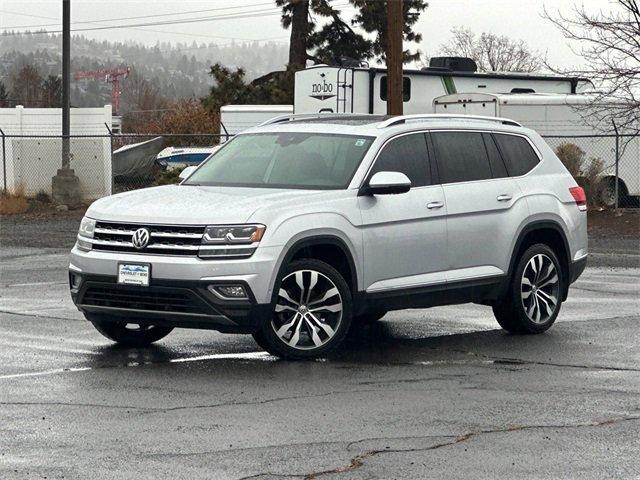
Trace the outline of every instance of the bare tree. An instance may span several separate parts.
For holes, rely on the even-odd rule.
[[[578,42],[574,52],[584,58],[586,66],[579,69],[566,70],[548,67],[557,72],[588,77],[595,83],[599,91],[593,96],[593,100],[589,106],[589,115],[584,116],[597,122],[598,129],[612,131],[614,121],[619,129],[627,133],[640,134],[640,8],[637,0],[616,0],[612,9],[608,11],[587,12],[583,6],[574,8],[570,15],[564,15],[559,12],[552,14],[545,10],[544,17],[551,21],[563,34],[569,40]]]
[[[519,41],[489,33],[482,33],[478,36],[469,29],[462,27],[452,28],[453,38],[449,43],[441,45],[440,49],[442,54],[446,56],[458,56],[472,58],[476,63],[480,71],[504,71],[527,72],[538,70],[543,64],[539,55],[528,47],[524,41]]]

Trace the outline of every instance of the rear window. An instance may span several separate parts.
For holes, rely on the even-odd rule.
[[[452,183],[488,179],[492,178],[492,173],[485,145],[481,133],[471,132],[435,132],[431,134],[435,150],[441,183]]]
[[[539,162],[539,158],[527,140],[521,136],[501,134],[495,134],[493,135],[500,150],[510,176],[520,176],[525,174],[532,170]]]

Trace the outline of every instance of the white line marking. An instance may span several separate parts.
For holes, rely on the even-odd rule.
[[[273,357],[266,352],[260,351],[256,352],[217,354],[205,355],[194,357],[190,357],[170,359],[168,363],[180,363],[207,360],[234,359],[257,360],[275,360],[275,357]],[[0,375],[0,380],[5,379],[51,375],[70,372],[81,372],[95,369],[91,367],[73,367],[71,368],[65,368],[36,372],[31,372],[14,374]],[[120,365],[114,366],[119,368],[124,367],[136,367],[144,365],[160,364],[165,362],[131,362],[125,365]]]
[[[78,367],[72,368],[59,369],[37,372],[33,372],[14,374],[4,375],[0,376],[0,379],[6,379],[26,377],[40,376],[45,375],[56,374],[66,372],[77,372],[91,370],[91,367]]]
[[[68,283],[64,281],[51,281],[47,282],[34,282],[28,283],[8,284],[4,285],[9,288],[14,287],[38,286],[41,285],[64,285]]]
[[[258,352],[252,352],[233,354],[235,353],[223,354],[218,354],[204,355],[196,357],[178,358],[169,360],[169,363],[179,363],[186,362],[207,360],[226,359],[247,359],[251,360],[260,359],[266,359],[267,357],[274,358],[270,356],[267,352],[260,351]]]
[[[4,342],[0,341],[0,345],[21,349],[25,348],[37,350],[57,352],[66,353],[76,354],[97,355],[102,355],[102,353],[89,350],[78,349],[68,348],[62,348],[50,346],[34,345],[28,343],[22,342]]]

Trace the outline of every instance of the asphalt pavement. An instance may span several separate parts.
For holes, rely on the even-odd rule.
[[[0,479],[160,479],[319,478],[323,479],[524,478],[640,478],[640,271],[633,245],[625,250],[596,253],[591,264],[572,289],[554,328],[539,336],[513,336],[499,330],[488,307],[468,305],[389,313],[382,321],[358,332],[341,351],[314,362],[282,362],[259,350],[250,337],[195,330],[177,330],[153,347],[139,349],[114,347],[85,321],[69,300],[66,276],[67,257],[65,249],[2,245],[0,261]]]

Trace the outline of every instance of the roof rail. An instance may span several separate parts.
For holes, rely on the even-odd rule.
[[[274,117],[258,125],[258,126],[262,126],[298,120],[311,119],[323,119],[332,120],[352,117],[359,118],[371,116],[373,119],[378,115],[359,113],[346,113],[324,112],[319,113],[284,114]]]
[[[396,116],[382,122],[376,128],[385,128],[413,120],[435,120],[449,118],[455,119],[483,121],[492,122],[521,127],[523,126],[514,120],[498,117],[481,116],[457,114],[413,114],[407,115]]]

